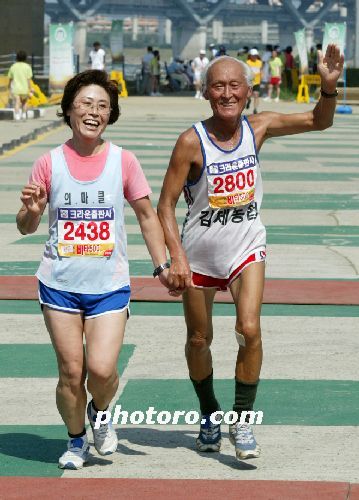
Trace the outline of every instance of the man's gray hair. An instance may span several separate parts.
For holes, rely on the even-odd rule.
[[[214,59],[209,63],[205,69],[203,76],[203,80],[202,87],[204,93],[206,89],[208,82],[208,75],[210,70],[213,66],[219,62],[224,61],[233,61],[240,65],[247,83],[249,87],[252,87],[254,75],[251,69],[247,64],[242,61],[230,56],[224,55]]]

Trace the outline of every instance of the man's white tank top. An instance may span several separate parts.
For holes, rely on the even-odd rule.
[[[237,146],[231,150],[223,150],[212,141],[203,123],[199,122],[193,126],[200,140],[203,162],[200,178],[194,182],[187,182],[184,188],[184,193],[188,206],[188,211],[183,225],[182,236],[182,244],[189,260],[191,271],[217,278],[228,278],[233,271],[253,253],[265,251],[266,239],[266,232],[259,215],[263,193],[260,169],[253,132],[246,118],[241,118],[241,138]]]
[[[50,287],[60,290],[88,294],[100,294],[116,290],[129,284],[129,271],[127,253],[127,242],[124,224],[124,198],[122,176],[121,153],[122,149],[111,143],[105,166],[99,177],[92,181],[79,181],[72,177],[67,165],[62,145],[51,151],[52,173],[49,206],[49,237],[46,243],[43,257],[36,275],[41,282]]]

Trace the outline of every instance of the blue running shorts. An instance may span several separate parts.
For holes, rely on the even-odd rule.
[[[41,307],[45,305],[49,308],[71,313],[83,313],[85,319],[88,319],[115,312],[121,312],[125,310],[129,310],[130,294],[130,286],[126,286],[114,291],[101,294],[85,294],[73,292],[68,292],[51,288],[39,281],[39,300]]]

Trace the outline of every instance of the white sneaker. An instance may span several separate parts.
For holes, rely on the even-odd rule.
[[[100,425],[99,429],[95,429],[94,426],[96,421],[97,415],[92,406],[92,402],[89,402],[87,409],[87,413],[90,424],[92,429],[94,441],[94,445],[97,451],[101,455],[108,455],[113,453],[116,451],[118,443],[118,439],[115,431],[113,427],[111,422],[104,424]]]
[[[277,97],[273,100],[277,103],[279,102],[279,98]]]
[[[271,102],[273,100],[268,96],[267,96],[263,98],[263,101],[267,102]]]
[[[229,438],[231,443],[235,446],[236,457],[239,461],[241,459],[256,458],[260,456],[260,448],[255,439],[251,426],[247,423],[241,424],[238,422],[234,424],[229,426]]]
[[[201,94],[200,95],[200,91],[197,91],[194,97],[197,99],[199,99]]]
[[[88,459],[89,455],[89,446],[88,442],[87,435],[82,436],[84,437],[74,438],[69,438],[67,446],[68,450],[59,458],[59,468],[66,469],[81,469]]]
[[[16,121],[20,121],[21,117],[21,114],[19,113],[14,113],[14,118]]]
[[[27,113],[26,112],[22,112],[22,115],[21,116],[22,120],[26,120],[27,118]]]

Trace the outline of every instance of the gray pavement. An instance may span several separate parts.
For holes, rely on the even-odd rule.
[[[120,425],[116,427],[120,441],[117,453],[103,460],[94,454],[88,467],[80,471],[66,471],[64,477],[118,477],[263,479],[284,480],[359,481],[359,472],[355,466],[359,441],[357,422],[359,329],[357,308],[348,306],[310,306],[304,310],[301,306],[265,305],[262,321],[264,361],[258,398],[266,420],[255,432],[264,452],[259,460],[245,464],[235,461],[225,426],[223,448],[220,454],[199,454],[193,449],[198,426],[142,426]],[[265,144],[260,155],[264,181],[264,198],[262,214],[268,233],[267,277],[276,279],[357,280],[359,275],[358,195],[359,190],[358,107],[352,116],[335,115],[334,126],[327,131],[275,139]],[[51,442],[55,432],[65,445],[66,434],[55,406],[56,367],[49,340],[37,304],[24,315],[29,301],[22,301],[15,312],[7,302],[1,311],[0,346],[1,392],[9,410],[0,414],[0,432],[45,437],[52,460],[47,475],[55,475],[57,456]],[[181,307],[152,303],[133,304],[133,315],[127,325],[124,350],[134,348],[122,375],[115,403],[126,409],[144,410],[154,404],[157,410],[197,408],[188,380],[183,351],[185,328]],[[121,101],[122,117],[105,132],[108,139],[137,153],[153,190],[152,199],[155,205],[171,151],[179,133],[210,114],[208,103],[188,97],[170,98],[131,97]],[[36,234],[22,238],[16,231],[14,219],[20,204],[19,193],[35,159],[70,137],[70,130],[64,125],[0,156],[0,216],[2,235],[0,246],[0,271],[2,275],[33,274],[40,258],[47,229],[45,220]],[[236,353],[233,310],[225,306],[215,314],[213,351],[215,379],[219,384],[218,396],[227,411],[232,397],[233,373]],[[150,275],[152,267],[131,208],[126,207],[126,224],[131,275]],[[27,134],[35,127],[41,128],[56,122],[56,107],[47,109],[45,117],[23,123],[0,123],[1,141],[9,141]],[[21,475],[44,475],[44,462],[36,457],[25,460],[15,453],[13,463]],[[263,103],[261,109],[284,112],[299,112],[312,109],[313,105]],[[10,456],[5,452],[0,458],[0,474]],[[182,199],[177,214],[183,219],[186,209]]]

